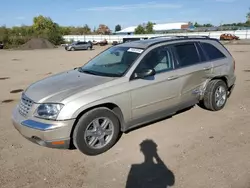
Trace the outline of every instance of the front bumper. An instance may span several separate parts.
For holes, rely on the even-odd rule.
[[[13,111],[12,116],[12,122],[15,128],[19,131],[21,135],[30,141],[39,145],[51,148],[55,148],[68,149],[70,148],[70,138],[71,132],[74,122],[74,120],[61,121],[52,121],[34,118],[32,117],[28,119],[24,117],[19,113],[18,108],[17,106]],[[49,128],[51,127],[56,127],[54,128]]]

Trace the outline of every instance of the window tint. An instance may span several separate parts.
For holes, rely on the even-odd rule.
[[[222,52],[212,45],[208,43],[201,43],[203,48],[206,52],[206,53],[210,60],[216,60],[214,59],[224,58],[225,56]]]
[[[136,72],[140,72],[141,71],[144,69],[153,69],[158,73],[164,72],[169,70],[173,69],[173,63],[169,49],[166,47],[158,47],[149,52],[143,59],[140,63],[138,67],[136,68]]]
[[[205,53],[201,46],[202,45],[198,45],[196,46],[198,51],[198,52],[200,56],[200,61],[202,62],[206,62],[207,60],[206,54]]]
[[[194,43],[189,43],[185,44],[177,45],[174,47],[176,53],[179,58],[179,67],[183,67],[192,65],[196,64],[200,62],[199,56],[197,52],[196,47]]]
[[[88,44],[86,42],[80,42],[78,43],[79,45]]]

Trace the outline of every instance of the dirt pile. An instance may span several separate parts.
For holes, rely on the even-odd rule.
[[[51,49],[56,47],[50,42],[46,39],[40,38],[34,38],[30,40],[24,44],[19,47],[18,49],[22,50],[26,50],[41,49]]]

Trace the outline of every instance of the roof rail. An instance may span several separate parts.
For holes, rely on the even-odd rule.
[[[179,37],[178,35],[174,37],[181,38],[183,37],[184,38],[211,38],[209,36],[195,35],[184,36],[180,35]]]
[[[211,38],[209,36],[195,35],[191,35],[187,36],[183,35],[167,35],[165,36],[158,36],[149,38],[149,39],[162,38]]]

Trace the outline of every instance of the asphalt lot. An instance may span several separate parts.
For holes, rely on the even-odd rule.
[[[138,175],[143,183],[146,178],[153,181],[155,174],[161,174],[158,185],[153,187],[165,188],[169,185],[180,188],[250,188],[250,135],[250,118],[249,114],[250,104],[250,45],[229,45],[228,48],[236,60],[236,71],[237,79],[235,89],[225,108],[218,112],[209,112],[197,107],[167,119],[133,131],[124,135],[112,149],[102,155],[94,157],[88,157],[75,150],[61,150],[45,148],[31,143],[22,137],[13,127],[11,121],[11,111],[18,102],[21,93],[13,90],[20,90],[24,89],[33,82],[56,73],[82,65],[89,59],[105,48],[100,48],[90,51],[67,52],[62,49],[22,51],[0,51],[0,176],[0,188],[66,188],[70,187],[75,188],[85,187],[90,188],[132,188],[134,183],[129,174]],[[151,154],[158,154],[160,163],[152,169],[148,169],[148,162],[152,158]],[[144,143],[144,148],[140,151],[140,143]],[[144,156],[148,160],[144,163]],[[157,149],[152,143],[157,145]]]

